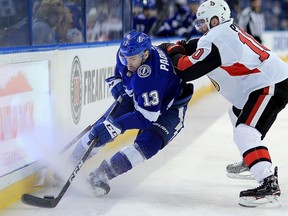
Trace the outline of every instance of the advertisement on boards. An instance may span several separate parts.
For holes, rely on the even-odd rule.
[[[33,162],[38,159],[36,155],[31,154],[31,151],[27,151],[31,143],[33,143],[33,138],[26,139],[32,131],[41,125],[44,125],[49,117],[50,104],[49,85],[49,61],[38,61],[36,62],[32,62],[9,64],[1,65],[0,68],[0,148],[0,177],[19,169]]]
[[[71,115],[69,116],[77,127],[86,127],[86,125],[94,122],[99,116],[105,112],[108,107],[113,103],[113,99],[104,79],[114,75],[116,60],[115,54],[117,53],[118,46],[112,46],[108,48],[106,47],[101,47],[85,50],[78,50],[76,54],[73,50],[65,52],[65,56],[67,60],[67,70],[70,76],[67,80],[69,80],[69,87],[70,99]]]

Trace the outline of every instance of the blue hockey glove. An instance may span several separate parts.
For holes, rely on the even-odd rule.
[[[121,95],[123,100],[127,100],[130,99],[130,98],[125,91],[123,86],[123,82],[121,76],[113,76],[106,79],[105,80],[106,84],[107,84],[110,91],[115,100]]]
[[[99,140],[95,147],[97,147],[101,146],[107,143],[108,142],[113,141],[121,132],[121,128],[119,124],[114,123],[112,119],[106,119],[106,120],[101,123],[102,124],[97,124],[93,126],[90,132],[89,137],[90,140],[94,140],[95,138],[99,137]]]

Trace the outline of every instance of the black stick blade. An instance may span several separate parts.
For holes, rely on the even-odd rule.
[[[53,199],[49,198],[43,198],[37,197],[33,195],[29,194],[23,194],[21,198],[22,202],[25,204],[37,207],[50,208],[55,208],[57,205],[59,201],[59,199],[57,197]]]

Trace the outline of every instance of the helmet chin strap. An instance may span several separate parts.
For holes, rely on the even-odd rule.
[[[144,61],[145,55],[145,51],[144,51],[139,54],[141,58],[141,65]]]

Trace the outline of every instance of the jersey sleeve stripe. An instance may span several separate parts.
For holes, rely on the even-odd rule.
[[[183,71],[192,66],[193,64],[190,60],[188,56],[184,56],[184,55],[178,60],[177,67],[178,69],[182,71]]]

